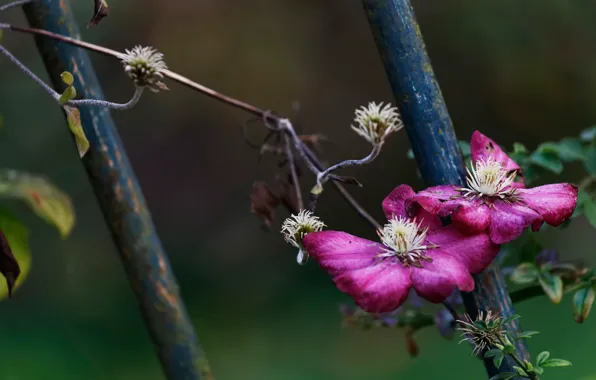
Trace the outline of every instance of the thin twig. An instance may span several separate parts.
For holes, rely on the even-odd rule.
[[[302,210],[304,207],[300,184],[298,178],[296,167],[292,150],[292,146],[290,138],[287,134],[284,136],[285,140],[285,146],[286,154],[293,184],[297,199],[298,205],[298,209]]]
[[[3,12],[9,9],[24,5],[30,3],[34,1],[35,0],[15,0],[17,1],[0,6],[0,12]]]
[[[207,87],[193,81],[179,74],[168,70],[162,71],[162,73],[165,77],[178,83],[193,89],[215,99],[260,117],[277,124],[283,119],[267,111],[237,99],[227,96]],[[91,51],[121,59],[124,54],[114,50],[66,36],[54,33],[41,29],[17,26],[13,25],[0,23],[0,29],[4,29],[27,34],[40,35]],[[376,229],[380,228],[380,224],[355,200],[342,184],[333,181],[334,185],[342,196],[352,208],[372,226]],[[307,165],[313,165],[320,171],[325,169],[315,153],[300,141],[301,148],[296,150],[300,153],[304,152],[306,156],[304,159]]]

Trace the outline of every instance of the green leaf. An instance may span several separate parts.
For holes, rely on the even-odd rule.
[[[507,325],[516,320],[522,317],[521,316],[516,314],[515,314],[503,319],[501,325],[502,326],[503,326]]]
[[[567,360],[552,358],[543,362],[541,365],[544,368],[561,367],[570,366],[573,364]]]
[[[556,304],[560,303],[562,299],[563,295],[563,282],[561,278],[557,276],[550,274],[547,270],[540,272],[539,278],[539,282],[544,291],[551,301]]]
[[[586,218],[592,227],[596,228],[596,202],[591,199],[587,199],[582,202],[582,206],[583,212]]]
[[[523,263],[516,267],[510,277],[511,281],[517,284],[527,284],[535,282],[538,278],[539,274],[538,268],[532,263]]]
[[[88,150],[90,146],[89,142],[87,139],[81,124],[80,113],[77,108],[68,106],[63,106],[64,109],[67,116],[67,121],[70,131],[74,135],[75,141],[79,154],[81,158],[85,155]]]
[[[544,371],[542,367],[538,366],[535,366],[533,370],[536,374],[541,375]]]
[[[596,126],[594,126],[583,130],[580,134],[580,140],[584,142],[592,142],[596,137]]]
[[[527,378],[525,370],[518,366],[513,366],[513,370],[514,369],[516,370],[518,375],[523,376],[525,378]]]
[[[587,147],[586,153],[586,157],[584,163],[584,165],[589,174],[596,174],[596,146],[591,146]]]
[[[559,157],[564,161],[568,161],[583,160],[585,157],[585,150],[583,146],[579,140],[572,138],[567,137],[562,139],[557,145],[557,150]]]
[[[471,155],[471,148],[469,143],[465,141],[462,140],[458,141],[458,142],[461,152],[464,157],[465,158]]]
[[[518,376],[518,374],[514,372],[502,372],[504,373],[500,373],[490,378],[490,380],[508,380],[512,379],[517,376]]]
[[[526,339],[528,339],[535,335],[539,333],[538,331],[525,331],[520,333],[516,336],[515,340]]]
[[[559,158],[557,154],[547,150],[548,151],[536,151],[530,155],[530,162],[542,168],[554,173],[559,174],[563,171],[563,164]]]
[[[527,148],[522,144],[517,142],[516,141],[513,145],[513,154],[526,154],[529,152]]]
[[[62,237],[66,237],[71,231],[75,222],[75,217],[73,205],[68,195],[62,191],[44,177],[33,175],[28,173],[5,169],[0,171],[0,196],[15,198],[25,201],[32,209],[36,214],[46,221],[54,225],[59,231]]]
[[[502,351],[496,348],[493,349],[489,350],[484,354],[485,359],[486,358],[493,358],[493,362],[494,366],[498,369],[501,365],[504,357],[504,355]]]
[[[68,85],[66,86],[72,86],[74,82],[74,78],[72,74],[70,72],[66,71],[61,74],[61,77],[64,83]]]
[[[539,366],[546,360],[550,357],[550,352],[546,351],[541,351],[537,356],[536,360],[536,364]]]
[[[0,208],[0,229],[4,234],[7,240],[11,250],[20,268],[20,273],[15,282],[13,288],[13,292],[20,287],[26,278],[30,271],[31,265],[31,256],[29,248],[29,232],[26,226],[19,221],[16,217],[6,210]],[[5,281],[0,281],[0,300],[7,298],[9,293],[7,285]]]
[[[595,298],[595,290],[591,287],[586,287],[576,291],[573,296],[572,300],[573,314],[575,320],[579,323],[583,323],[587,318],[591,310],[591,308]]]
[[[76,89],[72,86],[68,86],[65,90],[61,95],[59,99],[60,104],[63,105],[76,98],[77,94]]]

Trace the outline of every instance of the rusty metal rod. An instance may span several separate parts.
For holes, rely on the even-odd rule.
[[[178,285],[171,268],[169,260],[157,234],[144,198],[117,131],[109,110],[97,107],[81,107],[80,112],[83,129],[90,143],[90,149],[82,160],[100,206],[119,253],[129,281],[138,300],[142,316],[145,321],[166,377],[173,380],[213,379],[211,371],[183,302],[179,296]],[[55,89],[61,93],[66,88],[59,75],[66,70],[74,75],[76,91],[86,99],[103,99],[102,90],[88,55],[83,49],[42,36],[36,36],[35,41]],[[80,36],[67,0],[40,0],[23,7],[30,26],[76,38]],[[76,152],[73,144],[73,159]]]

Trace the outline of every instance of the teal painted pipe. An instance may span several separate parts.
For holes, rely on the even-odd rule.
[[[179,295],[177,282],[172,271],[168,257],[157,234],[144,198],[109,111],[103,108],[82,106],[80,110],[83,129],[90,143],[90,149],[82,160],[107,224],[117,247],[129,281],[139,303],[141,313],[148,329],[166,377],[173,380],[213,379],[212,375],[183,302]],[[60,76],[64,70],[73,73],[77,93],[88,99],[103,99],[103,93],[88,54],[82,49],[38,35],[35,40],[55,89],[61,93],[65,88]],[[23,8],[31,26],[64,35],[79,38],[79,33],[67,0],[40,0]],[[73,144],[73,160],[77,151]]]
[[[463,185],[465,180],[465,166],[450,117],[438,83],[435,77],[410,0],[363,0],[364,8],[379,51],[386,69],[389,81],[404,121],[406,131],[423,179],[429,186],[446,184]],[[505,316],[513,315],[514,311],[504,278],[497,265],[494,264],[483,273],[475,276],[476,288],[473,293],[463,294],[464,301],[467,311],[472,317],[476,316],[478,310],[494,310]],[[490,378],[500,372],[515,372],[512,368],[515,363],[508,356],[500,368],[496,369],[490,360],[485,360],[485,365]],[[528,350],[522,340],[517,343],[518,353],[525,358],[529,358]],[[517,321],[512,328],[519,329]]]

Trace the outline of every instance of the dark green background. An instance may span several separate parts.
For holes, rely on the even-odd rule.
[[[257,167],[256,154],[243,142],[240,125],[249,115],[172,83],[170,93],[148,94],[133,111],[113,113],[181,285],[181,290],[217,379],[485,379],[482,365],[470,356],[470,347],[439,338],[434,328],[416,334],[421,353],[415,360],[406,355],[403,331],[383,330],[364,332],[341,328],[337,304],[347,301],[314,262],[303,268],[295,264],[295,250],[283,243],[277,228],[285,216],[279,213],[272,233],[264,233],[248,207],[252,180],[271,178],[271,165]],[[370,147],[348,128],[355,108],[370,101],[392,101],[392,96],[361,6],[358,0],[201,0],[197,1],[109,0],[111,15],[96,28],[84,29],[92,10],[92,0],[76,0],[74,9],[85,39],[119,50],[140,44],[157,46],[173,69],[201,83],[265,108],[292,116],[292,101],[302,105],[297,120],[304,132],[322,132],[332,139],[323,152],[330,161],[365,155]],[[47,174],[74,198],[79,222],[71,238],[61,241],[56,232],[19,205],[14,207],[30,226],[34,264],[28,279],[12,300],[0,302],[0,380],[74,379],[158,380],[163,378],[116,253],[58,106],[4,58],[0,58],[0,111],[6,120],[0,135],[1,166]],[[478,128],[507,147],[517,140],[534,149],[538,142],[575,134],[596,121],[596,48],[595,5],[593,1],[530,0],[419,0],[414,3],[425,39],[459,137],[466,140]],[[543,332],[529,342],[534,355],[544,348],[574,363],[571,369],[551,369],[542,377],[547,380],[596,379],[592,342],[596,329],[596,316],[579,326],[572,319],[568,297],[557,307],[540,298],[517,306],[524,328]],[[379,219],[381,199],[396,185],[406,182],[420,189],[414,162],[406,160],[407,138],[402,131],[390,138],[381,157],[367,168],[352,171],[365,186],[353,192]],[[582,258],[593,264],[594,233],[582,217],[569,228],[540,238],[567,258]],[[319,214],[330,227],[373,238],[374,233],[331,191],[322,196]],[[117,61],[92,55],[109,100],[126,101],[133,90]],[[30,36],[5,33],[2,42],[39,74],[47,78]],[[4,16],[10,21],[25,24],[19,9]],[[576,180],[579,172],[573,166],[565,179]]]

